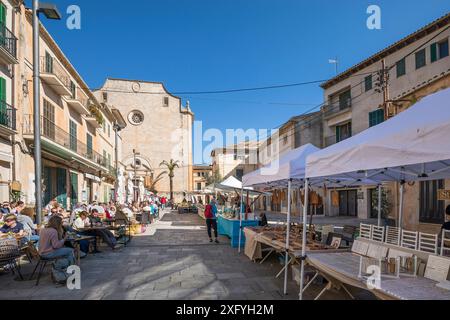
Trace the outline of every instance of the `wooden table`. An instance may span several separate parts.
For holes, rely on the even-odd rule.
[[[326,253],[309,254],[307,258],[307,263],[313,267],[330,282],[329,285],[315,298],[318,299],[327,290],[331,288],[331,283],[347,284],[351,286],[357,287],[371,292],[380,299],[385,300],[450,300],[450,291],[436,287],[437,282],[423,277],[400,276],[400,278],[394,278],[382,275],[381,278],[380,288],[368,289],[366,278],[359,275],[361,256],[349,252],[347,253],[338,253],[324,254]],[[316,278],[313,278],[306,286],[304,290],[306,290],[310,283]]]
[[[84,240],[88,240],[89,241],[95,239],[95,237],[91,236],[81,236],[79,237],[66,239],[66,241],[71,242],[74,248],[76,261],[77,266],[80,266],[80,261],[81,257],[80,250],[80,242]]]
[[[254,241],[258,242],[258,246],[259,245],[263,244],[270,247],[270,251],[263,257],[260,263],[261,264],[265,262],[272,253],[276,252],[286,252],[286,237],[283,239],[278,239],[274,240],[270,235],[270,232],[267,233],[263,232],[259,233],[249,228],[245,228],[245,234],[252,237]],[[298,259],[302,257],[302,251],[299,247],[299,244],[292,244],[295,242],[290,240],[289,250],[287,252],[290,258],[287,266],[285,265],[277,275],[276,278],[277,278],[284,272],[286,268],[293,264],[299,263]],[[330,248],[325,246],[322,250],[315,247],[314,248],[314,244],[308,243],[306,247],[306,253],[327,253],[346,252],[350,249],[347,248],[339,249]],[[295,236],[291,235],[291,240],[295,238]],[[317,243],[318,246],[321,243]],[[251,257],[248,258],[252,259]]]

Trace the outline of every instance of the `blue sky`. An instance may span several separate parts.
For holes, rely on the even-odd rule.
[[[91,88],[100,87],[106,77],[114,77],[164,82],[169,91],[175,92],[219,90],[285,84],[327,79],[335,74],[334,66],[328,64],[328,59],[338,57],[342,71],[450,11],[450,2],[446,0],[388,0],[384,1],[344,0],[335,1],[327,0],[302,1],[294,0],[142,0],[127,1],[111,0],[61,0],[54,1],[67,19],[66,8],[73,3],[81,7],[82,30],[68,30],[64,21],[48,21],[44,23],[65,53]],[[189,99],[197,120],[203,121],[203,129],[216,128],[223,130],[231,128],[260,129],[277,127],[291,117],[304,112],[323,102],[322,90],[317,84],[305,86],[254,92],[210,95],[182,96],[183,100]],[[382,12],[382,30],[368,30],[366,8],[372,4],[380,5]],[[203,162],[197,157],[194,162]]]

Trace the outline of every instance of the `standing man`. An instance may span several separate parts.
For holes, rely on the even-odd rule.
[[[211,243],[213,242],[212,237],[212,228],[214,231],[215,239],[215,243],[219,243],[218,239],[217,222],[216,218],[217,212],[217,208],[213,199],[209,204],[206,205],[205,210],[205,215],[208,234]]]

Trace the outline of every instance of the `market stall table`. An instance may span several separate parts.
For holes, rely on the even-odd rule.
[[[325,278],[329,281],[329,285],[315,298],[319,299],[325,291],[331,288],[332,284],[339,286],[345,289],[345,285],[348,285],[370,291],[380,299],[387,300],[450,300],[450,291],[437,287],[438,282],[421,277],[400,276],[398,279],[381,275],[380,287],[370,290],[367,285],[367,280],[363,277],[359,277],[361,256],[353,253],[348,252],[346,253],[310,253],[307,257],[306,263],[314,268]],[[304,289],[308,289],[309,283]],[[310,283],[314,280],[310,280]]]
[[[264,228],[245,228],[244,231],[247,241],[245,245],[245,254],[252,260],[262,259],[260,263],[262,264],[273,252],[285,252],[286,244],[285,246],[286,240],[285,234],[282,230],[264,231]],[[302,238],[298,233],[292,232],[290,238],[288,254],[290,259],[287,264],[283,267],[276,277],[279,277],[291,264],[298,263],[298,259],[302,256],[301,251],[301,242],[298,240]],[[323,245],[321,242],[309,241],[307,245],[307,252],[320,253],[318,252],[328,253],[345,252],[349,250],[348,248],[341,248],[337,249],[329,246]],[[265,257],[262,257],[262,251],[261,246],[264,245],[268,246],[270,250]]]
[[[228,236],[231,240],[231,247],[235,248],[239,247],[240,220],[232,219],[227,218],[221,215],[217,216],[218,231],[219,235],[224,235]],[[243,228],[246,227],[251,227],[258,226],[259,222],[256,220],[243,220],[242,223]],[[242,230],[241,235],[241,246],[245,244],[245,238]]]

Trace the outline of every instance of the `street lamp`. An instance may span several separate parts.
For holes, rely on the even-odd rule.
[[[39,4],[39,0],[33,0],[32,8],[33,18],[33,93],[34,109],[33,113],[34,123],[34,143],[35,177],[35,190],[36,212],[36,223],[41,225],[42,217],[42,184],[41,186],[42,174],[41,143],[40,138],[40,86],[39,53],[39,13],[43,13],[47,19],[60,20],[61,16],[55,5],[46,3]]]

